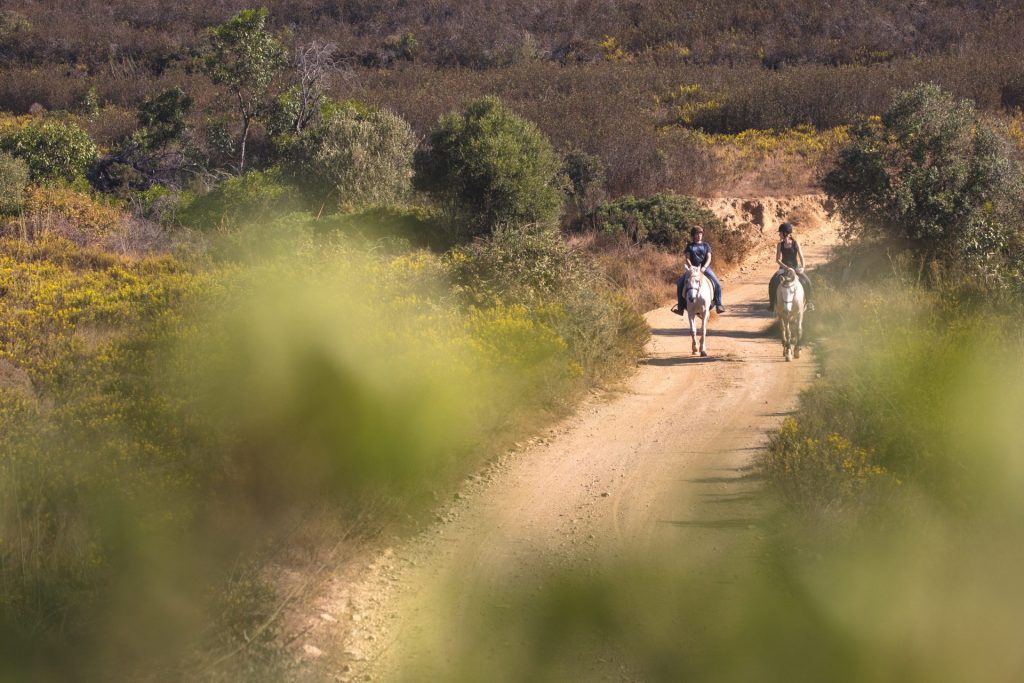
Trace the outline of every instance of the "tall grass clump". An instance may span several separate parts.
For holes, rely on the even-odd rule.
[[[0,153],[0,215],[15,215],[21,210],[24,204],[24,197],[29,181],[29,171],[26,163],[6,153]]]

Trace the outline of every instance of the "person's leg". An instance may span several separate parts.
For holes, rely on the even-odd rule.
[[[805,301],[809,303],[812,297],[812,290],[810,281],[806,274],[799,274],[800,280],[804,289]]]
[[[677,308],[682,311],[685,307],[683,299],[683,293],[689,272],[685,272],[677,281]]]
[[[807,310],[813,310],[812,297],[812,290],[810,281],[806,274],[801,273],[799,276],[804,290],[805,306]]]
[[[774,311],[777,294],[777,291],[782,279],[782,273],[776,272],[769,281],[769,310]]]
[[[714,305],[717,307],[722,307],[722,287],[712,269],[706,268],[704,272],[713,285],[714,293]]]

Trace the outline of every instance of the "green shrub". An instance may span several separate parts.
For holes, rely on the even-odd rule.
[[[98,156],[98,149],[89,136],[74,124],[55,121],[39,121],[32,119],[7,119],[0,122],[0,149],[26,162],[33,181],[45,181],[61,179],[72,180],[83,176]]]
[[[393,113],[381,110],[363,111],[356,107],[349,106],[338,108],[320,122],[305,131],[292,145],[288,155],[288,171],[317,204],[333,207],[361,207],[374,204],[387,204],[402,200],[411,190],[412,162],[416,139],[408,123]]]
[[[17,214],[24,205],[25,192],[29,181],[29,172],[28,167],[23,160],[15,158],[8,154],[0,152],[0,214]]]
[[[624,234],[635,244],[650,243],[673,250],[679,249],[688,241],[691,228],[700,227],[704,229],[706,239],[710,242],[718,231],[723,230],[723,224],[710,210],[703,208],[693,197],[657,194],[652,196],[639,198],[629,197],[599,206],[589,219],[597,229],[612,234]]]
[[[392,240],[422,247],[430,246],[440,251],[444,245],[445,226],[443,218],[438,209],[430,207],[391,205],[393,206],[376,206],[355,213],[338,215],[332,220],[320,220],[315,228],[319,232],[342,231],[350,235],[358,235],[369,240]]]
[[[840,152],[837,166],[824,178],[824,187],[850,223],[850,236],[865,238],[888,238],[906,242],[918,253],[975,269],[984,275],[999,275],[1007,263],[1019,238],[1019,227],[1024,217],[1024,174],[1003,139],[977,113],[971,101],[957,99],[934,84],[922,84],[899,94],[882,119],[862,119],[852,128],[850,140]]]
[[[485,97],[471,103],[462,114],[453,113],[442,116],[431,133],[429,148],[416,154],[416,186],[434,195],[457,217],[465,223],[469,235],[489,233],[501,224],[550,223],[557,219],[562,202],[561,162],[548,140],[534,124],[511,112],[495,97]]]
[[[288,212],[293,206],[291,188],[281,182],[280,170],[272,169],[267,171],[252,171],[240,176],[227,178],[211,191],[192,200],[179,214],[181,222],[185,225],[207,230],[216,228],[235,229],[245,224],[268,220]]]
[[[520,306],[553,330],[566,343],[567,357],[575,370],[567,375],[563,371],[552,376],[557,382],[575,379],[573,375],[597,377],[617,372],[634,358],[649,334],[646,325],[620,294],[614,290],[598,267],[581,253],[570,249],[556,231],[536,226],[524,228],[500,227],[489,237],[452,251],[449,256],[451,277],[461,297],[476,308],[509,310]],[[565,392],[564,388],[555,390],[548,388],[553,395]]]
[[[579,255],[569,250],[555,230],[536,226],[522,228],[500,227],[489,238],[455,249],[450,255],[454,281],[466,299],[477,306],[524,304],[534,305],[555,299],[569,284],[583,266]]]

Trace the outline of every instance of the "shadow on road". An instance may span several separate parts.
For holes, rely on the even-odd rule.
[[[729,476],[709,477],[694,479],[690,479],[684,480],[690,483],[708,484],[731,483],[742,483],[758,481],[762,481],[765,477],[761,474],[756,472],[750,472],[737,476]]]
[[[690,332],[688,327],[680,327],[674,328],[652,328],[651,331],[652,336],[664,336],[668,337],[675,336],[689,336]]]
[[[710,520],[660,520],[660,523],[678,527],[689,528],[726,529],[736,529],[740,528],[744,529],[758,527],[760,520],[752,518],[734,518],[732,519]]]
[[[722,504],[745,503],[753,501],[759,501],[764,499],[764,495],[760,492],[752,493],[727,494],[711,493],[701,494],[707,504]]]
[[[743,362],[735,357],[725,356],[716,356],[713,354],[706,357],[696,356],[691,355],[687,356],[675,356],[659,357],[642,359],[638,364],[645,365],[665,367],[716,362]]]
[[[708,330],[707,336],[712,338],[715,337],[721,337],[743,339],[762,339],[770,337],[770,333],[774,327],[768,327],[761,330],[752,331],[740,330],[716,329],[712,328]]]

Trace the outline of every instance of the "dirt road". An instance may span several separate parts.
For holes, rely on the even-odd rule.
[[[769,333],[772,319],[764,309],[766,281],[773,270],[771,246],[766,243],[757,258],[724,280],[728,312],[711,321],[708,342],[710,358],[692,356],[685,320],[662,308],[646,314],[652,333],[646,362],[618,393],[589,403],[573,416],[493,467],[469,486],[434,528],[375,560],[362,583],[346,590],[323,608],[335,614],[348,613],[355,622],[344,643],[321,644],[321,649],[341,651],[337,657],[325,657],[321,664],[342,672],[338,680],[357,680],[369,672],[375,681],[399,678],[402,665],[424,655],[444,658],[453,645],[444,626],[475,609],[469,590],[445,591],[446,587],[491,581],[529,581],[530,573],[604,554],[684,544],[690,557],[737,547],[758,532],[759,485],[750,464],[767,435],[796,404],[798,392],[815,373],[810,357],[785,363],[778,338]],[[827,227],[800,237],[809,266],[824,261],[835,234]]]

